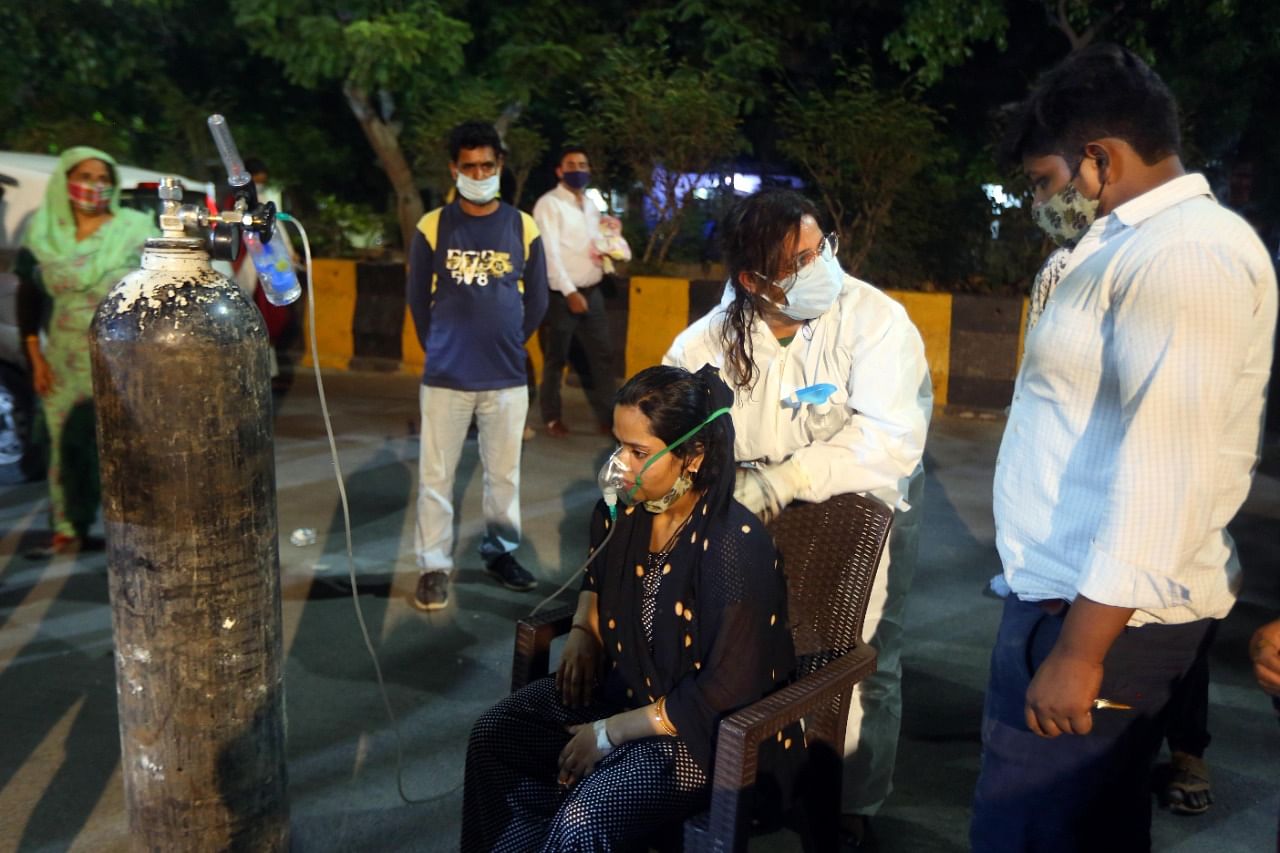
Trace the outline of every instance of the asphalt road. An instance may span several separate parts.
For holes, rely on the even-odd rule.
[[[335,373],[327,384],[351,506],[359,600],[377,650],[402,737],[404,789],[415,804],[403,803],[397,791],[397,751],[352,607],[342,521],[313,383],[304,375],[282,400],[276,417],[281,570],[284,607],[290,801],[294,849],[305,851],[439,851],[456,849],[466,735],[474,718],[507,690],[511,653],[511,623],[570,576],[586,551],[586,516],[596,497],[594,474],[611,444],[587,429],[588,413],[580,392],[568,391],[566,414],[584,428],[560,441],[539,433],[526,446],[522,489],[526,539],[517,555],[542,581],[537,593],[511,593],[487,579],[475,550],[481,530],[480,479],[474,441],[467,444],[459,474],[458,568],[449,609],[426,616],[407,603],[417,576],[411,553],[417,452],[416,382],[410,377]],[[0,491],[0,851],[111,851],[128,849],[120,766],[105,556],[95,553],[38,564],[21,555],[46,534],[45,487],[37,482]],[[977,770],[982,692],[1000,603],[982,592],[997,567],[990,506],[991,477],[1002,421],[937,416],[929,440],[924,536],[908,618],[903,729],[895,792],[873,825],[880,850],[920,853],[967,850],[968,804]],[[1280,458],[1272,446],[1244,511],[1233,526],[1246,567],[1246,588],[1212,649],[1211,765],[1216,803],[1203,817],[1179,818],[1157,810],[1154,830],[1156,851],[1254,851],[1270,849],[1276,834],[1280,726],[1249,673],[1245,644],[1253,628],[1280,612]],[[798,850],[793,838],[758,838],[753,850]],[[288,536],[296,528],[315,528],[315,544],[294,547]]]

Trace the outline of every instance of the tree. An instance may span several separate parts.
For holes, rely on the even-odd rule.
[[[424,209],[414,175],[401,143],[402,124],[398,112],[442,93],[441,80],[446,83],[464,67],[463,47],[472,37],[468,24],[449,16],[435,0],[353,0],[343,3],[340,10],[321,0],[233,0],[236,24],[254,50],[281,63],[287,80],[306,88],[339,87],[393,189],[404,244],[407,248]]]
[[[779,117],[785,135],[778,148],[806,172],[840,235],[841,257],[855,273],[862,267],[880,232],[891,223],[894,204],[902,190],[936,160],[941,140],[936,128],[939,119],[933,110],[919,101],[910,89],[879,90],[873,84],[868,66],[841,73],[841,84],[831,92],[815,89],[789,98]]]
[[[535,129],[517,124],[509,129],[504,140],[508,148],[506,167],[514,176],[515,186],[511,203],[518,207],[528,180],[532,172],[541,162],[548,149],[548,140]]]
[[[671,62],[662,50],[613,47],[605,50],[600,72],[585,84],[590,110],[580,110],[569,123],[598,159],[613,159],[623,163],[640,184],[658,222],[650,233],[641,261],[664,261],[692,199],[693,190],[707,176],[719,173],[725,162],[745,144],[739,133],[738,99],[727,93],[728,83],[713,71],[696,69],[685,62]]]

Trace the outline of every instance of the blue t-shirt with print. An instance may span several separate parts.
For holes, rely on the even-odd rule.
[[[532,218],[504,202],[490,215],[470,216],[455,201],[422,217],[411,246],[407,299],[420,342],[426,354],[422,384],[466,391],[496,390],[526,384],[525,343],[541,322],[549,298],[542,242]],[[434,243],[426,236],[434,230]]]

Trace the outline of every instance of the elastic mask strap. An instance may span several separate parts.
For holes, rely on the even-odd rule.
[[[632,503],[635,503],[635,497],[641,487],[643,474],[653,464],[663,456],[689,439],[705,426],[720,416],[731,412],[731,407],[723,407],[710,414],[706,419],[672,443],[668,445],[648,460],[637,475],[635,483],[628,493],[628,497]]]

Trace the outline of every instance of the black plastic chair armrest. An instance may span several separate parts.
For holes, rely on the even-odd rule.
[[[570,630],[575,610],[573,606],[562,606],[537,615],[519,620],[516,624],[511,687],[512,692],[549,673],[549,656],[551,643],[554,638],[566,634]]]
[[[717,734],[708,835],[704,836],[687,822],[684,847],[688,850],[745,850],[747,827],[743,793],[754,785],[758,771],[758,749],[762,741],[805,716],[822,710],[843,693],[848,694],[855,684],[876,670],[876,651],[861,642],[846,654],[808,675],[721,720]]]

